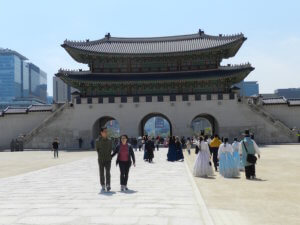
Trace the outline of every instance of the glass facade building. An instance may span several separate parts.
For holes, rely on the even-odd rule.
[[[47,74],[34,64],[27,62],[27,58],[23,56],[17,52],[9,49],[0,49],[0,102],[11,102],[17,100],[19,101],[23,99],[26,100],[34,99],[39,102],[43,103],[47,103]]]
[[[249,97],[254,95],[258,95],[259,93],[259,83],[258,85],[257,81],[243,81],[235,85],[236,87],[240,88],[240,95],[242,96]]]

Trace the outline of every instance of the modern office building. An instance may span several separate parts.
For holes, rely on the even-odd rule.
[[[4,49],[0,48],[0,102],[7,104],[12,104],[17,101],[32,101],[43,104],[47,102],[47,74],[43,71],[37,66],[27,61],[28,59],[19,53],[15,51],[8,49]]]
[[[53,77],[53,102],[58,103],[70,102],[71,100],[71,95],[74,91],[78,91],[78,90],[72,87],[68,84],[67,85],[64,81],[57,77]]]
[[[249,97],[254,95],[258,95],[259,93],[259,85],[257,81],[243,81],[235,85],[236,86],[239,88],[240,88],[240,95],[242,96]]]
[[[275,90],[275,93],[277,96],[284,97],[287,99],[298,98],[300,98],[300,88],[289,88],[285,89],[279,89]]]

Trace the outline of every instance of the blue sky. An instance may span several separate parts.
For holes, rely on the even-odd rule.
[[[248,76],[247,80],[258,80],[262,93],[271,92],[278,88],[300,87],[300,1],[294,0],[207,0],[147,0],[56,0],[0,0],[0,47],[13,49],[24,55],[48,74],[48,93],[52,96],[52,78],[59,68],[74,69],[87,69],[86,65],[77,63],[68,55],[60,45],[66,39],[74,40],[97,39],[102,38],[108,31],[113,36],[131,37],[142,36],[162,36],[195,33],[200,28],[208,34],[216,35],[220,33],[227,34],[244,33],[248,39],[235,57],[221,62],[225,64],[250,62],[256,69]]]

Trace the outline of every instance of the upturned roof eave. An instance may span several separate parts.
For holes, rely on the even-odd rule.
[[[192,50],[188,51],[165,52],[159,53],[116,53],[98,52],[86,50],[79,49],[73,46],[68,45],[64,43],[64,44],[61,45],[76,62],[87,64],[88,62],[81,60],[80,57],[76,57],[77,54],[81,54],[93,56],[110,57],[133,57],[131,58],[140,57],[146,57],[169,56],[182,56],[190,54],[199,53],[203,53],[211,51],[216,51],[221,48],[227,47],[231,45],[233,45],[232,50],[236,45],[236,48],[232,53],[227,56],[224,56],[223,59],[234,57],[244,42],[244,41],[248,39],[244,37],[243,38],[235,40],[235,41],[222,45],[209,48]]]

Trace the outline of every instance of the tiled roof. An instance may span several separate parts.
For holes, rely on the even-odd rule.
[[[29,111],[31,112],[42,111],[52,111],[53,108],[52,105],[31,105],[33,106],[29,107]]]
[[[288,104],[291,106],[300,106],[300,99],[288,99]]]
[[[238,41],[243,41],[247,39],[241,34],[226,36],[221,35],[217,36],[211,36],[200,32],[198,33],[189,35],[173,36],[166,37],[144,38],[126,38],[110,37],[110,35],[106,35],[106,37],[102,39],[94,41],[88,41],[78,42],[70,41],[66,40],[62,46],[68,48],[68,47],[84,51],[98,53],[125,54],[144,54],[167,53],[185,52],[203,50],[223,46]]]
[[[26,114],[28,112],[28,108],[26,107],[8,107],[4,110],[4,114]]]
[[[283,97],[279,97],[277,98],[268,98],[262,99],[263,104],[267,105],[270,104],[268,105],[273,104],[287,104],[287,100]]]
[[[62,78],[62,79],[67,78],[72,80],[91,81],[97,81],[106,82],[104,81],[113,82],[133,81],[162,80],[180,80],[185,79],[183,80],[194,79],[203,79],[219,77],[218,78],[229,76],[241,75],[245,76],[249,73],[254,69],[250,64],[245,64],[245,65],[229,67],[219,67],[218,69],[187,71],[161,72],[134,73],[117,73],[113,74],[107,73],[92,73],[89,71],[69,71],[59,70],[59,72],[55,75]]]

